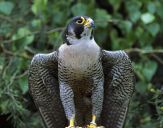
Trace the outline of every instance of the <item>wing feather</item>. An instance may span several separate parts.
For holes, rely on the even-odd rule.
[[[47,128],[64,128],[66,123],[66,119],[65,115],[61,102],[59,94],[58,74],[58,66],[57,53],[55,50],[55,52],[48,54],[38,54],[33,57],[29,70],[29,85],[31,96],[33,97],[35,104],[38,109]]]
[[[134,90],[134,76],[132,68],[131,62],[127,54],[123,51],[118,51],[112,52],[103,50],[102,53],[102,59],[104,75],[105,82],[104,83],[104,97],[103,110],[101,115],[101,119],[102,125],[103,125],[107,128],[122,128],[124,125],[125,120],[128,108],[129,102]]]

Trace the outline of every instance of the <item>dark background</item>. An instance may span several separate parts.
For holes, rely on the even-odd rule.
[[[77,15],[87,15],[94,19],[96,24],[95,37],[96,42],[103,48],[109,50],[125,50],[129,55],[132,61],[136,78],[136,87],[134,95],[131,102],[125,128],[163,128],[163,1],[159,0],[80,0],[4,0],[0,0],[0,128],[26,128],[41,128],[42,124],[35,108],[29,95],[28,88],[28,83],[27,79],[28,67],[33,56],[35,54],[39,52],[46,53],[50,52],[59,47],[62,43],[61,36],[64,28],[69,19]]]

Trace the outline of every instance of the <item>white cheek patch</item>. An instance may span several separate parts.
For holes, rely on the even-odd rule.
[[[81,34],[81,37],[87,36],[87,32],[85,31],[84,30]]]
[[[71,43],[69,44],[76,44],[77,42],[77,38],[73,35],[68,35],[66,36],[67,40]]]
[[[75,33],[72,27],[71,26],[68,30],[69,35],[71,36],[75,36]]]
[[[84,29],[84,30],[81,34],[81,38],[87,38],[91,36],[91,31],[93,31],[85,26]]]
[[[75,32],[74,32],[72,28],[69,28],[68,35],[66,35],[67,40],[70,42],[72,43],[70,44],[74,44],[74,40],[76,40]]]

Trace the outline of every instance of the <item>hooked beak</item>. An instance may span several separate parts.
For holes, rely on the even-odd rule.
[[[85,20],[84,25],[85,26],[88,28],[90,28],[94,29],[95,27],[94,21],[91,19],[89,18]]]

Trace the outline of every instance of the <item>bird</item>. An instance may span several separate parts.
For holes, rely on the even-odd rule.
[[[56,50],[50,53],[39,53],[34,56],[29,67],[29,75],[28,79],[29,85],[29,91],[40,114],[46,127],[49,128],[77,128],[78,126],[88,128],[100,128],[100,126],[107,128],[121,128],[124,126],[126,117],[128,110],[129,104],[134,91],[134,73],[131,61],[129,57],[125,51],[121,50],[114,51],[110,51],[102,49],[96,42],[94,37],[95,23],[93,19],[87,16],[74,16],[69,22],[66,26],[63,35],[63,42],[60,47]]]

